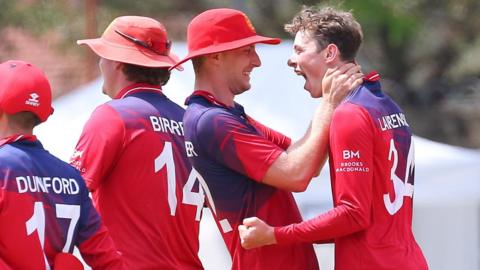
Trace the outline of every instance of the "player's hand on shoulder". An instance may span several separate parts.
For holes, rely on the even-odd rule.
[[[359,86],[363,81],[363,73],[361,73],[361,68],[359,65],[352,63],[347,63],[335,68],[331,68],[327,69],[322,82],[322,95],[326,101],[336,107],[345,97],[352,90]]]
[[[243,219],[243,225],[239,225],[238,228],[241,240],[241,244],[243,248],[248,249],[264,246],[265,245],[276,244],[276,241],[274,233],[274,228],[270,226],[260,219],[256,217],[251,217]]]

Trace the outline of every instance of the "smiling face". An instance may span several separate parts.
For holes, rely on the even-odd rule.
[[[288,61],[288,65],[293,68],[296,74],[305,78],[305,83],[304,88],[309,92],[312,97],[317,98],[322,96],[322,84],[323,78],[328,67],[327,53],[327,49],[319,50],[317,43],[313,37],[313,34],[309,31],[298,31],[295,36],[293,47],[293,52]]]
[[[222,73],[222,77],[230,92],[234,95],[240,94],[250,89],[250,74],[253,68],[261,66],[261,62],[255,49],[255,45],[249,45],[233,50],[224,52],[219,54],[220,60],[220,69]]]

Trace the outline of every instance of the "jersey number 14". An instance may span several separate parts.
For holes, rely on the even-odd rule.
[[[175,166],[172,146],[172,142],[165,142],[164,148],[159,156],[155,159],[154,163],[155,173],[159,172],[163,168],[166,166],[167,178],[167,182],[168,202],[170,210],[170,215],[175,216],[177,206],[176,187],[176,183]],[[196,219],[198,221],[200,220],[201,214],[203,208],[205,197],[204,192],[200,185],[199,186],[198,192],[192,191],[196,180],[200,177],[198,173],[193,169],[192,169],[187,180],[187,181],[183,187],[183,196],[182,203],[197,206]]]

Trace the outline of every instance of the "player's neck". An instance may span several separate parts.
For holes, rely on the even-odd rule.
[[[355,60],[347,60],[349,61],[341,59],[341,57],[337,57],[331,64],[334,68],[337,67],[339,67],[345,64],[352,63],[357,64]]]
[[[0,139],[2,138],[9,137],[11,136],[20,134],[25,135],[33,135],[33,127],[28,129],[26,129],[22,126],[18,124],[5,114],[0,111]]]
[[[0,139],[8,137],[15,135],[20,135],[18,134],[27,135],[33,135],[33,129],[28,130],[21,128],[15,126],[9,125],[1,120],[0,121]]]
[[[124,89],[129,86],[135,83],[129,80],[124,76],[119,76],[117,80],[115,80],[114,85],[113,83],[112,88],[113,92],[106,95],[113,99],[114,98]]]
[[[197,76],[195,82],[194,90],[201,90],[206,91],[212,94],[215,98],[219,102],[228,106],[233,107],[234,105],[234,95],[221,83],[214,79],[210,78],[204,78],[200,76]]]

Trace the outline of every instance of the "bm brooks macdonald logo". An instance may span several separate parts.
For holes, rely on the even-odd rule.
[[[83,153],[83,150],[75,150],[71,158],[71,160],[77,159],[82,157]]]
[[[40,96],[36,93],[32,93],[31,95],[30,93],[30,98],[24,102],[26,103],[24,104],[30,105],[36,107],[38,107],[40,105],[40,101],[38,99]]]

